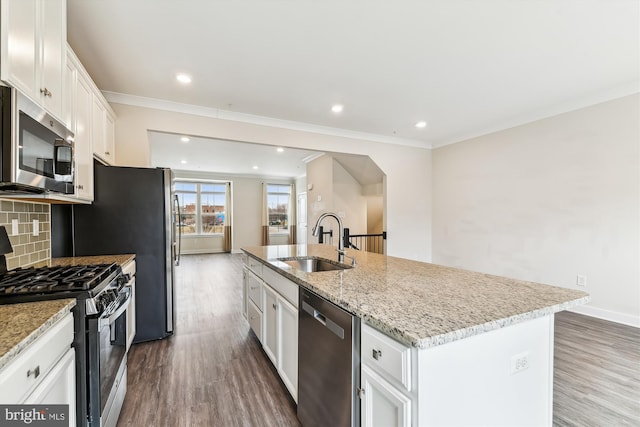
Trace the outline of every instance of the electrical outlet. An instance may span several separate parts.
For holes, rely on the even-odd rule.
[[[18,219],[12,219],[11,223],[12,229],[11,235],[18,235],[19,233],[19,224]]]
[[[512,356],[511,361],[511,374],[518,373],[529,368],[529,354],[527,350],[526,352],[520,353]]]
[[[33,221],[33,233],[32,231],[33,236],[38,236],[39,234],[39,220],[35,219]]]
[[[583,287],[583,288],[587,286],[587,277],[584,275],[582,275],[578,274],[576,278],[576,286],[579,287]]]

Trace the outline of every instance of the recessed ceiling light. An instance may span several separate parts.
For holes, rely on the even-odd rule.
[[[427,126],[427,122],[425,121],[420,121],[415,124],[416,129],[417,128],[425,128]]]
[[[181,164],[187,164],[187,160],[181,160]]]
[[[332,112],[337,113],[339,113],[343,111],[344,106],[340,104],[336,104],[331,107]]]
[[[185,143],[190,141],[190,139],[188,137],[184,136],[180,138],[181,142]]]
[[[252,167],[254,170],[258,170],[259,168],[259,167],[255,165]]]
[[[284,152],[284,148],[283,147],[279,147],[275,150],[280,153]]]
[[[180,83],[187,84],[191,83],[191,78],[189,75],[182,73],[180,73],[176,75],[176,78]]]

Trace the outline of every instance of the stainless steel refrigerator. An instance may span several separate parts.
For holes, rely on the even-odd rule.
[[[136,255],[136,335],[133,342],[141,342],[165,338],[173,333],[175,321],[175,266],[179,261],[179,250],[177,230],[179,207],[172,191],[173,175],[171,169],[153,168],[116,167],[96,164],[94,170],[94,203],[90,205],[75,205],[72,212],[73,250],[75,256],[92,255],[124,254],[131,253]]]

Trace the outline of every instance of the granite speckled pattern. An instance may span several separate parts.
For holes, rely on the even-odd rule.
[[[103,264],[107,264],[116,263],[122,266],[135,259],[135,254],[120,254],[118,255],[105,255],[89,256],[67,257],[53,258],[48,261],[47,265],[54,266],[67,266],[80,265]]]
[[[337,261],[336,247],[326,245],[284,245],[241,248],[246,254],[293,281],[356,315],[369,324],[404,344],[422,349],[443,344],[557,312],[588,302],[590,296],[585,292],[437,265],[353,250],[348,251],[348,255],[357,257],[357,266],[352,269],[306,273],[280,261],[284,258],[312,256]]]
[[[76,298],[47,301],[0,305],[0,369],[10,362],[54,324],[68,313],[76,304]]]

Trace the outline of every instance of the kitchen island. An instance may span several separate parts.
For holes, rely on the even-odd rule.
[[[354,268],[310,273],[294,267],[286,261],[293,258],[316,257],[338,263],[335,247],[324,245],[286,245],[242,248],[245,253],[264,267],[318,295],[360,318],[362,322],[362,386],[365,390],[362,408],[362,425],[374,425],[389,414],[398,425],[550,425],[552,417],[553,350],[553,313],[588,302],[590,296],[583,292],[459,269],[353,250],[348,252],[358,260]],[[378,351],[387,344],[391,350],[398,344],[399,368],[385,366],[384,358],[372,357],[368,350]],[[373,389],[367,395],[367,386],[381,386]],[[375,369],[378,362],[383,369]],[[389,340],[378,345],[378,340]]]

